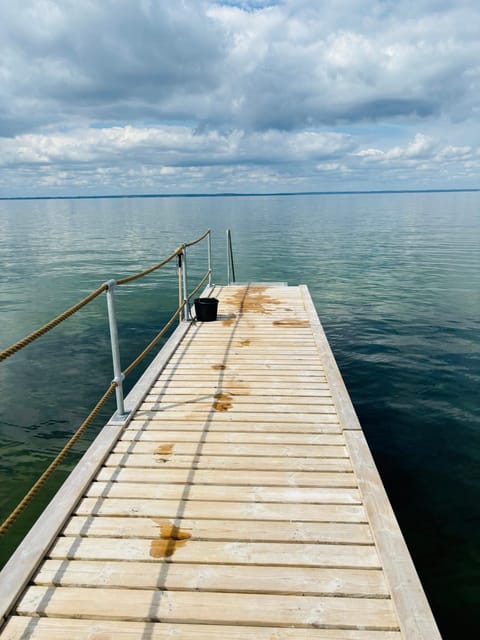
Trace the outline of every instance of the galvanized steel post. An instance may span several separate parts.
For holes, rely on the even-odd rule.
[[[183,302],[183,277],[182,273],[183,269],[182,263],[183,251],[182,251],[177,254],[177,264],[178,286],[178,307],[180,308]],[[178,319],[180,324],[182,320],[182,316],[183,315],[179,314]]]
[[[115,280],[111,280],[106,283],[107,287],[106,293],[111,346],[114,378],[113,381],[117,385],[115,389],[117,409],[117,416],[125,416],[125,412],[123,392],[123,381],[125,377],[122,372],[120,358],[120,353],[118,335],[118,328],[116,318],[114,299],[114,289],[117,284]]]
[[[182,279],[183,297],[183,301],[185,305],[183,311],[183,317],[185,321],[188,321],[189,313],[188,289],[187,272],[187,258],[186,247],[184,244],[183,249],[183,262]]]
[[[226,236],[227,234],[227,281],[228,285],[236,281],[235,275],[233,255],[231,235],[230,229],[227,229]]]
[[[212,280],[212,275],[211,254],[211,232],[209,229],[208,234],[208,270],[209,274],[208,279],[208,285],[211,286]]]

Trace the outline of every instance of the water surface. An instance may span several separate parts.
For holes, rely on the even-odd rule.
[[[444,638],[454,639],[478,635],[475,607],[479,600],[479,490],[480,426],[477,397],[480,379],[480,193],[408,193],[250,197],[0,201],[1,319],[0,349],[7,346],[83,297],[103,281],[132,273],[160,260],[179,244],[212,228],[214,253],[214,281],[225,282],[225,228],[232,228],[237,276],[240,281],[274,280],[308,284]],[[104,296],[62,326],[0,366],[2,405],[0,416],[0,514],[7,513],[70,435],[112,379]],[[118,301],[123,365],[127,364],[167,318],[176,303],[176,276],[174,265],[120,291]],[[189,263],[196,276],[206,268],[205,250],[201,247],[191,252]],[[2,544],[3,560],[22,534],[19,527]],[[113,409],[111,404],[86,438],[87,444]],[[53,484],[64,476],[69,466],[64,465]],[[34,517],[26,514],[23,527]]]

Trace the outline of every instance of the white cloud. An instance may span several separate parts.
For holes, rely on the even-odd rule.
[[[230,184],[244,188],[257,185],[303,185],[308,189],[328,189],[328,180],[344,183],[345,188],[396,186],[398,180],[418,182],[418,172],[435,187],[444,169],[451,186],[477,186],[480,95],[480,5],[472,0],[403,2],[350,0],[217,1],[196,0],[168,3],[157,0],[83,0],[25,0],[19,5],[0,0],[0,195],[21,195],[22,188],[54,192],[94,189],[100,184],[117,189],[196,188],[202,180],[202,192]]]

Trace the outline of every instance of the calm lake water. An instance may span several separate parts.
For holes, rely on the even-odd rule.
[[[84,296],[105,280],[136,272],[162,259],[182,242],[194,238],[210,227],[213,233],[214,282],[226,281],[225,228],[232,228],[237,279],[241,281],[275,280],[308,284],[444,638],[478,637],[478,606],[480,598],[479,505],[480,418],[477,411],[480,376],[480,193],[408,193],[400,194],[326,195],[247,197],[0,201],[0,348],[5,348]],[[0,365],[0,515],[2,520],[48,464],[112,379],[104,296],[59,328]],[[176,276],[173,264],[158,273],[118,291],[122,359],[124,367],[156,331],[176,305]],[[69,468],[114,408],[110,405],[40,498],[39,505],[46,502]],[[36,514],[30,510],[2,542],[0,562],[4,561]],[[189,263],[195,276],[206,269],[205,246],[192,250]]]

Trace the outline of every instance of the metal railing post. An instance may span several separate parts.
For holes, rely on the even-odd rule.
[[[185,321],[188,321],[189,313],[188,289],[187,272],[187,258],[186,245],[183,248],[183,263],[182,278],[183,300],[185,304],[183,311],[183,317]]]
[[[235,274],[233,256],[232,244],[231,237],[231,232],[228,228],[226,233],[227,237],[227,281],[228,285],[235,281]]]
[[[114,378],[113,381],[117,385],[115,389],[117,410],[118,417],[126,415],[124,404],[123,387],[123,381],[125,377],[122,372],[120,358],[120,353],[118,335],[118,328],[116,318],[114,298],[114,290],[117,284],[115,280],[111,280],[106,283],[107,287],[106,293],[111,346]]]
[[[183,300],[183,274],[182,276],[183,269],[183,265],[182,261],[183,255],[183,249],[182,252],[178,253],[177,258],[177,264],[178,286],[178,306],[181,307]],[[178,317],[179,325],[182,321],[182,316],[180,313]]]
[[[211,252],[211,232],[209,229],[207,239],[208,237],[208,250],[207,248],[208,254],[208,269],[209,273],[208,280],[208,285],[211,286],[212,282],[212,264],[211,257],[212,259]]]
[[[226,231],[227,255],[227,285],[231,284],[230,263],[230,250],[229,237],[230,231],[228,228]]]

